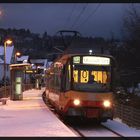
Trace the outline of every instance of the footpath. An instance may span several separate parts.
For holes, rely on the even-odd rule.
[[[23,137],[49,137],[76,137],[76,134],[75,134],[56,117],[48,108],[45,104],[42,99],[42,94],[44,90],[43,88],[39,90],[34,89],[23,92],[23,100],[16,101],[8,100],[6,104],[4,105],[0,104],[0,137],[14,137],[18,136]]]

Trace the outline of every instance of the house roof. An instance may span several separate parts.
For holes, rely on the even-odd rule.
[[[31,63],[44,63],[48,60],[46,59],[31,59],[31,61],[30,59]]]
[[[29,56],[20,56],[22,57],[17,57],[17,61],[22,61],[30,59],[29,58]]]
[[[30,59],[30,61],[33,65],[34,64],[40,65],[40,68],[46,68],[48,61],[47,59]]]
[[[13,55],[14,46],[7,46],[6,49],[6,64],[10,64],[11,63],[12,53]],[[4,46],[0,46],[0,64],[3,64],[4,62]]]

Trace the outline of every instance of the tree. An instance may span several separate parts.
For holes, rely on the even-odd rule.
[[[138,5],[131,4],[128,8],[127,10],[126,8],[126,16],[124,18],[124,28],[129,38],[131,38],[133,40],[138,40],[140,37],[140,5],[136,4]]]
[[[140,68],[140,51],[140,4],[129,4],[129,5],[126,10],[126,14],[124,18],[123,25],[125,41],[124,44],[125,44],[125,48],[126,50],[124,56],[123,54],[123,58],[125,61],[124,65],[125,70],[128,70],[136,74],[133,74],[129,76],[131,80],[132,83],[138,83],[140,80],[140,69],[138,71],[138,68]]]
[[[140,4],[132,4],[130,5],[129,6],[127,10],[126,8],[126,16],[124,18],[124,24],[123,24],[125,36],[126,39],[125,40],[126,44],[127,52],[133,60],[134,64],[138,67],[139,66],[140,68],[140,61],[139,63],[140,58],[140,54],[139,56],[140,50]]]

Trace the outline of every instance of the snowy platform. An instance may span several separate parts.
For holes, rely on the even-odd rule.
[[[62,123],[47,107],[42,100],[41,96],[43,92],[43,88],[42,90],[37,90],[34,89],[23,92],[23,100],[19,101],[14,101],[8,100],[6,105],[0,105],[0,136],[6,137],[13,136],[38,136],[43,137],[41,136],[48,137],[76,137],[76,134],[75,134]]]
[[[42,94],[44,90],[45,89],[37,90],[34,89],[23,92],[23,100],[19,101],[14,101],[8,100],[6,105],[4,105],[0,104],[0,137],[20,136],[23,137],[29,136],[34,137],[63,137],[77,137],[75,133],[66,126],[50,111],[44,103],[42,99]],[[114,119],[113,121],[109,120],[105,123],[102,123],[102,124],[120,134],[125,137],[140,137],[140,130],[135,129],[128,126],[122,122],[118,119]],[[86,130],[89,136],[94,136],[95,132],[93,134],[93,130],[90,135],[90,130]]]

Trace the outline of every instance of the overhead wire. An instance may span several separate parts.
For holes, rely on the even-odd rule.
[[[74,27],[80,18],[81,16],[84,12],[88,4],[88,2],[82,9],[81,11],[74,22],[73,23],[71,27],[72,29]]]
[[[76,4],[74,4],[71,11],[70,15],[67,19],[64,25],[64,27],[68,27],[67,26],[70,21],[76,7]]]
[[[90,15],[88,15],[86,19],[82,22],[81,23],[79,26],[80,27],[82,27],[80,26],[86,23],[87,23],[88,19],[93,16],[101,5],[101,3],[99,3],[93,11],[92,11]]]
[[[80,25],[76,25],[79,20],[80,19],[82,15],[85,11],[88,5],[88,3],[86,3],[86,6],[85,4],[77,17],[70,28],[73,28],[75,26],[79,26],[77,29],[80,27],[82,27],[80,26],[86,23],[87,23],[88,19],[93,16],[101,5],[101,3],[99,3],[96,7],[91,13],[92,14],[88,15],[86,19],[82,22],[81,23]],[[64,26],[62,27],[66,26],[67,23],[70,23],[71,18],[75,10],[77,5],[74,5],[72,9],[72,11]]]
[[[63,29],[65,27],[66,23],[65,24],[63,23],[59,20],[59,22],[57,22],[57,26],[54,27],[54,29],[56,32],[58,28],[61,29]],[[58,11],[56,10],[57,15],[59,11],[60,12],[64,12],[61,10]],[[62,5],[62,4],[59,5],[62,10]],[[73,7],[73,9],[74,9],[74,8]],[[63,14],[64,13],[62,13],[62,14]],[[68,20],[67,19],[67,21],[68,21]],[[56,33],[55,34],[56,36]]]

